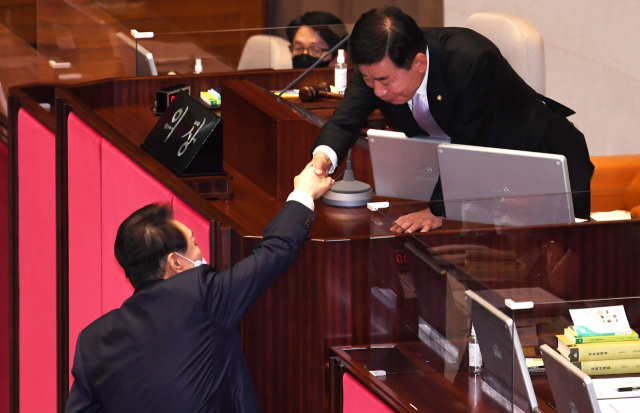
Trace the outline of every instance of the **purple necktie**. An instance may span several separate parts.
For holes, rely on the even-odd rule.
[[[413,109],[412,110],[413,116],[416,121],[421,128],[427,132],[430,136],[434,136],[443,137],[447,136],[438,125],[432,115],[426,104],[424,103],[419,94],[415,94],[412,100]]]

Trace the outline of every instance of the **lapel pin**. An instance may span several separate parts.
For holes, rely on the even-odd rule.
[[[442,95],[437,95],[437,100],[440,101],[442,100]]]

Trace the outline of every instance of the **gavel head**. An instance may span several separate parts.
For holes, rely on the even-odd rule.
[[[319,92],[321,91],[330,92],[330,86],[325,82],[320,83],[320,84],[312,86],[307,86],[300,88],[299,93],[299,97],[302,102],[308,102],[318,98],[320,96]]]

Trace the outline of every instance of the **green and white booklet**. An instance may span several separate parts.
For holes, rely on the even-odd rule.
[[[625,335],[634,333],[631,329],[623,305],[617,306],[577,309],[570,309],[569,311],[574,324],[568,328],[577,337],[606,336],[611,335]]]

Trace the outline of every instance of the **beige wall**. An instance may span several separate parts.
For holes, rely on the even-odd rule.
[[[466,20],[473,13],[482,11],[506,12],[526,18],[540,29],[545,45],[546,73],[546,95],[574,109],[577,113],[570,118],[585,135],[591,155],[634,154],[640,152],[640,64],[640,0],[543,0],[525,1],[503,0],[444,0],[444,26],[465,26]]]
[[[270,5],[270,23],[272,27],[285,26],[296,17],[310,11],[324,11],[332,13],[346,23],[355,23],[361,14],[375,7],[390,5],[399,7],[406,13],[412,16],[420,26],[442,26],[442,0],[271,0]]]

